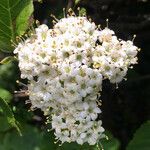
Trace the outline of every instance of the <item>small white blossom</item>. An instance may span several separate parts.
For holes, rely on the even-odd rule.
[[[62,142],[76,142],[81,145],[87,142],[91,145],[96,144],[100,139],[104,137],[104,129],[102,126],[102,121],[97,119],[102,110],[98,107],[98,102],[102,88],[102,79],[109,79],[111,83],[119,83],[125,76],[129,67],[137,62],[137,47],[133,45],[133,41],[127,41],[119,40],[115,35],[114,31],[107,28],[103,30],[99,30],[95,24],[96,23],[91,22],[85,17],[80,17],[68,16],[68,18],[64,18],[60,20],[54,25],[53,29],[49,29],[46,25],[42,25],[35,29],[35,33],[30,38],[19,44],[14,53],[18,55],[19,63],[19,67],[21,71],[21,78],[26,78],[30,81],[28,85],[29,97],[33,108],[39,108],[47,115],[51,118],[52,127],[55,131],[56,138]]]

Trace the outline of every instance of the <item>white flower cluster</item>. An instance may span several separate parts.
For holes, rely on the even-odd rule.
[[[114,31],[111,30],[107,28],[103,29],[105,30],[100,31],[99,40],[99,42],[102,44],[97,45],[93,51],[93,56],[92,58],[94,65],[93,67],[98,69],[104,77],[105,78],[109,79],[111,83],[119,83],[123,79],[126,74],[129,67],[133,67],[130,65],[138,63],[137,62],[137,59],[136,54],[137,56],[138,48],[135,46],[134,46],[132,41],[125,41],[118,39],[117,38],[114,34]]]
[[[97,118],[101,112],[100,108],[98,107],[100,94],[102,87],[102,80],[106,78],[110,80],[113,83],[117,83],[121,81],[126,74],[129,67],[137,62],[137,47],[133,45],[132,41],[127,41],[118,40],[113,31],[107,28],[103,30],[99,30],[95,24],[91,22],[85,17],[79,17],[69,16],[68,18],[64,18],[60,20],[55,24],[53,29],[48,29],[47,25],[42,25],[35,29],[35,33],[29,38],[22,43],[19,44],[14,53],[18,54],[19,64],[21,72],[21,78],[27,78],[29,81],[28,87],[29,95],[33,108],[39,108],[51,119],[52,127],[55,131],[55,137],[63,143],[75,141],[79,144],[87,142],[91,145],[96,144],[100,139],[104,137],[104,129],[102,126],[102,121]]]

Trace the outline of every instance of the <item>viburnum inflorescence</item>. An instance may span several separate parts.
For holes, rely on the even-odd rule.
[[[70,15],[66,18],[61,19],[54,25],[53,29],[49,29],[45,24],[39,26],[32,35],[23,42],[19,43],[18,47],[15,49],[14,53],[18,55],[19,63],[19,67],[21,71],[21,78],[27,78],[29,81],[28,88],[30,100],[33,108],[40,108],[49,119],[47,120],[51,122],[52,127],[55,131],[56,138],[62,142],[71,142],[76,141],[79,145],[87,142],[91,145],[96,144],[100,139],[105,137],[104,133],[104,129],[102,126],[102,121],[98,119],[99,114],[102,114],[98,104],[102,88],[102,79],[109,79],[111,83],[119,83],[125,76],[129,67],[132,65],[137,63],[137,56],[138,48],[134,46],[132,41],[125,41],[118,39],[113,31],[107,28],[101,30],[92,22],[87,19],[87,17],[75,16]]]

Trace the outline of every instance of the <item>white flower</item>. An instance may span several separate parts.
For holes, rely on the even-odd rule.
[[[52,129],[53,127],[56,131],[57,134],[58,132],[57,133],[58,129],[57,131],[58,128],[60,132],[61,129],[65,129],[66,126],[62,119],[64,119],[60,117],[62,116],[57,116],[53,115],[52,118]]]
[[[68,16],[68,18],[63,18],[54,25],[53,29],[49,29],[47,25],[40,25],[28,39],[18,45],[14,52],[14,53],[18,55],[19,65],[21,72],[21,78],[27,78],[29,82],[28,86],[29,96],[32,106],[32,108],[39,108],[51,119],[52,127],[55,131],[56,138],[62,142],[76,142],[81,145],[87,142],[91,145],[95,144],[102,138],[104,138],[104,129],[102,126],[102,121],[98,120],[98,116],[101,112],[101,110],[97,104],[102,90],[102,81],[105,79],[109,79],[111,83],[117,83],[121,81],[126,74],[129,67],[137,62],[137,47],[133,45],[133,41],[127,41],[119,40],[115,35],[114,31],[107,28],[103,30],[99,30],[95,24],[96,23],[91,22],[85,17]]]

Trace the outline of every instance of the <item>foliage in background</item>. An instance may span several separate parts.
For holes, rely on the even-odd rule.
[[[134,137],[130,143],[129,144],[127,148],[127,150],[149,150],[150,146],[150,121],[149,121],[145,123],[136,131],[136,134],[135,132]]]
[[[19,124],[16,120],[13,113],[12,112],[6,101],[4,99],[0,98],[0,106],[2,109],[2,113],[3,111],[4,117],[8,118],[7,119],[7,121],[12,127],[16,128],[20,135],[21,137],[21,132],[19,128]],[[5,126],[4,127],[5,129]]]
[[[11,45],[12,44],[11,41],[15,41],[16,36],[22,35],[26,30],[28,26],[29,22],[29,18],[31,15],[33,11],[33,9],[32,0],[1,0],[0,3],[0,50],[8,52],[12,51],[13,49]]]

